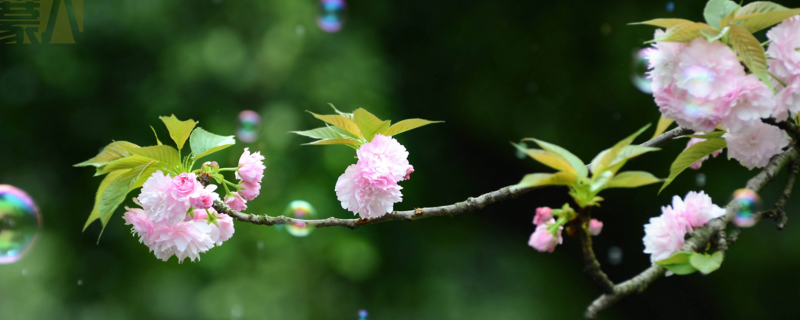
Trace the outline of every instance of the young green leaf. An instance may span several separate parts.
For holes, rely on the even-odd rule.
[[[345,113],[340,111],[331,103],[328,104],[333,108],[336,113],[350,120],[354,120],[354,116],[353,113]]]
[[[599,174],[593,175],[592,180],[590,184],[590,192],[596,192],[604,188],[604,187],[610,180],[614,175],[614,173],[610,171],[604,171]]]
[[[421,119],[408,119],[396,123],[383,133],[383,135],[388,136],[392,136],[414,129],[430,124],[441,123],[445,121],[432,121]]]
[[[645,22],[632,23],[629,25],[650,25],[659,27],[667,29],[678,25],[685,24],[691,24],[695,22],[683,19],[653,19],[655,20],[643,21]]]
[[[591,167],[593,174],[597,174],[609,167],[613,165],[612,164],[624,149],[631,144],[636,137],[637,137],[649,127],[650,123],[639,130],[635,133],[629,136],[616,144],[610,149],[601,157],[599,155],[592,160]]]
[[[104,222],[104,226],[109,217],[124,199],[127,194],[132,190],[135,183],[142,174],[151,166],[158,161],[151,161],[131,169],[120,175],[110,183],[101,195],[97,208],[99,217]]]
[[[727,132],[724,130],[720,131],[715,131],[708,133],[699,135],[697,134],[689,135],[686,137],[696,138],[707,139],[716,138],[720,138]]]
[[[389,126],[390,122],[381,120],[363,108],[358,108],[353,113],[353,119],[363,136],[367,141],[371,141],[376,134],[384,132]]]
[[[190,137],[190,143],[193,155],[195,160],[199,159],[205,156],[219,151],[229,147],[235,144],[235,140],[233,136],[222,136],[211,133],[199,127],[193,131]]]
[[[763,47],[756,37],[743,26],[732,24],[729,33],[731,43],[734,49],[739,55],[746,66],[766,84],[771,88],[773,88],[767,69],[767,61],[766,54]]]
[[[800,14],[800,9],[789,9],[787,10],[779,10],[771,11],[759,14],[743,16],[733,20],[734,22],[741,21],[745,21],[740,25],[752,33],[754,33],[781,22],[796,15]]]
[[[673,119],[665,118],[662,116],[658,121],[656,129],[652,138],[654,138],[664,133],[674,121]]]
[[[700,30],[704,28],[708,28],[709,25],[702,23],[696,23],[688,23],[677,25],[667,30],[665,34],[655,39],[647,42],[689,42],[697,37],[701,36]]]
[[[182,149],[187,139],[189,138],[192,131],[198,123],[191,119],[184,121],[179,121],[174,114],[169,117],[163,116],[159,118],[163,121],[167,128],[173,141],[177,144],[178,149]]]
[[[660,261],[656,261],[655,264],[659,265],[671,271],[676,274],[681,275],[687,275],[698,271],[691,265],[690,260],[692,253],[683,252],[679,252],[668,258]]]
[[[775,3],[766,1],[756,1],[758,2],[753,2],[746,5],[736,12],[735,17],[736,18],[753,14],[758,14],[772,11],[789,10],[787,8]]]
[[[126,149],[136,148],[140,147],[130,142],[122,141],[116,141],[106,146],[98,155],[93,158],[73,166],[76,167],[92,166],[99,167],[116,160],[133,155]]]
[[[161,141],[159,139],[155,130],[153,126],[150,126],[152,131],[153,131],[155,137],[157,141],[157,145],[163,145]]]
[[[556,154],[560,156],[568,162],[575,170],[580,176],[584,177],[588,177],[588,170],[583,162],[576,156],[570,152],[563,148],[554,144],[531,138],[527,138],[522,141],[533,141],[543,149]]]
[[[96,176],[106,174],[115,171],[125,169],[130,169],[153,160],[146,157],[135,155],[124,158],[116,160],[104,166],[97,168]]]
[[[153,146],[138,148],[134,148],[126,149],[134,155],[148,159],[162,162],[171,167],[176,168],[181,165],[180,156],[177,149],[168,145],[162,145],[158,146]]]
[[[721,24],[723,19],[724,19],[738,10],[741,7],[736,3],[729,0],[712,0],[708,1],[704,11],[704,17],[707,23],[714,28],[717,29],[722,28]]]
[[[695,162],[727,146],[725,139],[719,138],[713,138],[698,143],[690,147],[682,152],[671,165],[669,178],[667,178],[659,191],[659,193],[665,189],[678,175]]]
[[[720,251],[718,251],[713,254],[709,256],[705,254],[695,252],[691,255],[690,262],[692,266],[704,274],[708,274],[716,270],[720,267],[723,260],[723,253]]]
[[[524,145],[513,144],[517,149],[525,153],[532,158],[541,163],[556,170],[570,173],[577,174],[577,172],[573,166],[565,159],[561,156],[553,152],[537,149],[527,149]]]
[[[659,182],[662,180],[657,178],[651,174],[647,172],[641,171],[629,171],[627,172],[623,172],[618,174],[607,183],[606,182],[605,188],[634,188]]]
[[[357,149],[362,143],[359,141],[347,138],[341,138],[339,139],[329,139],[316,141],[309,143],[303,145],[345,145]]]
[[[333,139],[344,138],[345,136],[335,130],[334,131],[334,127],[323,127],[305,131],[293,131],[289,132],[304,136],[317,139]]]
[[[718,40],[722,38],[728,33],[729,29],[730,28],[726,26],[720,30],[715,29],[710,27],[701,29],[700,32],[709,42],[713,42]]]
[[[82,231],[85,231],[91,223],[100,218],[99,213],[99,204],[101,196],[105,190],[106,190],[110,183],[116,179],[121,175],[129,171],[129,168],[124,170],[119,170],[111,172],[103,179],[96,193],[96,195],[93,208],[84,226]],[[105,225],[108,220],[101,223]]]
[[[340,128],[358,137],[363,137],[356,123],[349,119],[341,115],[319,115],[312,112],[309,112],[315,117],[325,122]]]
[[[564,172],[552,173],[554,174],[544,173],[527,174],[520,183],[511,187],[512,190],[534,187],[552,185],[571,185],[575,183],[577,178],[574,174]]]

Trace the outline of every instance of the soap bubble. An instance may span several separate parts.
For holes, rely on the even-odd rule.
[[[671,1],[670,1],[666,3],[666,10],[668,13],[672,13],[674,11],[675,7],[675,3]]]
[[[623,253],[622,249],[617,246],[611,246],[608,250],[608,263],[611,265],[619,265],[622,261]]]
[[[318,26],[325,32],[332,33],[340,31],[345,21],[347,5],[344,0],[320,0],[320,12],[317,21]]]
[[[704,187],[707,181],[707,178],[705,174],[700,172],[696,174],[695,179],[695,184],[699,187]]]
[[[13,263],[21,259],[34,245],[41,223],[41,218],[38,208],[30,197],[23,191],[15,187],[8,185],[0,185],[0,264],[8,264]]]
[[[633,55],[633,61],[631,67],[631,80],[634,86],[639,90],[645,93],[649,94],[653,94],[652,86],[652,82],[647,76],[648,67],[647,50],[649,49],[643,49],[636,51]]]
[[[757,220],[755,215],[758,211],[761,204],[761,200],[757,193],[748,189],[739,189],[734,192],[733,199],[738,205],[738,210],[732,221],[739,227],[750,227],[756,224]]]
[[[237,135],[239,139],[243,142],[248,143],[256,141],[259,133],[258,130],[261,122],[261,118],[259,114],[253,111],[249,110],[244,110],[239,114],[238,121]]]
[[[363,309],[362,309],[358,311],[359,320],[366,320],[368,315],[368,314],[367,310]]]
[[[302,200],[295,200],[288,205],[285,211],[284,215],[288,217],[300,219],[312,219],[316,217],[316,212],[312,205],[306,201]],[[292,235],[296,237],[304,237],[309,235],[313,231],[313,227],[308,226],[303,223],[296,224],[288,224],[286,227],[287,231]]]

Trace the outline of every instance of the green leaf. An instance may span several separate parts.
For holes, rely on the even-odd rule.
[[[715,29],[710,27],[701,29],[700,32],[709,42],[713,42],[718,40],[722,38],[727,34],[729,30],[729,29],[728,25],[720,30]]]
[[[654,138],[664,133],[674,121],[673,119],[665,118],[662,115],[659,120],[656,129],[652,138]]]
[[[169,117],[163,116],[159,118],[163,121],[167,128],[173,141],[177,144],[178,149],[182,149],[187,139],[189,138],[192,131],[198,123],[191,119],[184,121],[179,121],[174,114]]]
[[[721,28],[722,19],[723,20],[741,7],[738,4],[732,1],[728,0],[710,0],[707,4],[704,11],[704,17],[707,23],[714,28],[717,29]]]
[[[655,264],[659,265],[671,271],[676,274],[681,275],[687,275],[698,271],[691,265],[690,260],[692,253],[683,252],[679,252],[668,258],[660,261],[656,261]]]
[[[363,137],[357,125],[351,120],[341,115],[319,115],[312,112],[309,112],[315,117],[325,122],[340,128],[358,137]]]
[[[408,119],[399,122],[391,126],[383,135],[388,136],[392,136],[414,129],[430,124],[438,123],[442,123],[445,121],[432,121],[421,119]]]
[[[700,30],[704,28],[708,28],[709,26],[703,23],[688,23],[684,24],[677,25],[667,30],[665,34],[653,40],[647,42],[689,42],[697,37],[701,36]]]
[[[744,6],[736,12],[735,17],[736,18],[753,14],[757,14],[769,12],[771,11],[788,10],[787,8],[775,3],[766,1],[759,1],[755,2],[752,2]]]
[[[559,155],[565,159],[577,172],[580,176],[587,177],[588,175],[588,170],[583,162],[576,156],[570,152],[563,148],[554,144],[531,138],[527,138],[522,141],[533,141],[543,149],[548,151]]]
[[[233,136],[222,136],[211,133],[199,127],[193,131],[190,137],[190,143],[192,151],[195,160],[199,159],[210,154],[214,153],[229,147],[235,144],[235,140]]]
[[[156,163],[156,161],[151,161],[131,169],[123,173],[111,182],[100,196],[100,199],[97,207],[99,218],[105,223],[117,207],[122,203],[129,191],[131,191],[136,182],[147,168]]]
[[[647,172],[641,171],[630,171],[624,172],[618,174],[605,185],[605,188],[634,188],[659,182],[662,180],[657,178],[651,174]]]
[[[592,180],[590,184],[590,192],[596,192],[604,188],[604,187],[610,180],[614,175],[614,173],[610,171],[605,171],[597,175],[593,175]]]
[[[345,113],[340,111],[331,103],[328,104],[333,108],[336,113],[350,120],[354,120],[354,116],[353,113]]]
[[[289,132],[304,136],[317,139],[333,139],[344,138],[344,135],[343,135],[337,131],[332,127],[323,127],[305,131],[293,131]]]
[[[624,148],[617,156],[604,170],[608,170],[615,173],[622,167],[626,161],[648,152],[659,151],[659,148],[651,147],[647,147],[636,145],[629,145]],[[597,155],[592,161],[590,165],[592,172],[595,173],[600,172],[599,169],[600,162],[611,149],[606,149]]]
[[[757,38],[749,31],[745,27],[734,24],[730,26],[729,36],[731,44],[747,67],[772,89],[774,90],[771,80],[767,71],[767,61],[766,54],[763,47]]]
[[[126,149],[134,155],[164,163],[171,167],[176,168],[181,165],[180,156],[177,149],[168,145],[162,145],[158,146],[153,146],[138,148],[134,148]]]
[[[800,14],[800,9],[790,9],[786,10],[780,10],[765,12],[765,13],[749,15],[734,19],[734,22],[745,20],[744,22],[740,25],[752,33],[754,33],[774,25],[794,16]]]
[[[532,158],[541,163],[556,170],[570,173],[577,174],[577,172],[569,162],[561,156],[553,152],[537,149],[528,149],[523,145],[513,144],[517,149],[525,153]]]
[[[667,178],[659,191],[659,193],[665,189],[678,175],[691,165],[704,157],[709,155],[718,150],[725,148],[727,145],[725,139],[719,138],[713,138],[698,143],[690,147],[682,152],[671,165],[669,178]]]
[[[593,174],[597,174],[609,167],[611,167],[615,161],[618,155],[623,152],[624,149],[632,143],[634,139],[648,128],[650,127],[650,123],[642,128],[632,135],[629,136],[616,144],[601,157],[600,154],[593,159],[590,165]]]
[[[116,160],[104,166],[97,168],[96,176],[106,174],[115,171],[125,169],[130,169],[151,161],[152,159],[136,155]]]
[[[152,131],[153,131],[155,137],[157,141],[157,145],[163,145],[161,141],[159,139],[155,130],[153,126],[150,126]]]
[[[303,145],[345,145],[353,148],[358,149],[362,142],[347,138],[341,138],[339,139],[328,139],[316,141],[309,143]]]
[[[389,127],[391,121],[383,121],[364,109],[360,108],[355,110],[353,114],[354,118],[353,119],[362,134],[367,141],[371,141],[374,136],[379,133],[385,132]]]
[[[103,179],[96,193],[96,195],[93,208],[84,226],[82,231],[85,231],[91,223],[100,218],[99,213],[99,204],[101,196],[111,182],[118,178],[121,175],[131,170],[119,170],[111,172]],[[106,220],[101,224],[105,225],[108,220]]]
[[[74,165],[74,167],[94,166],[99,167],[116,160],[133,155],[126,149],[136,148],[140,147],[130,142],[122,141],[116,141],[106,146],[98,155],[93,158],[78,164]]]
[[[696,138],[707,139],[716,138],[720,138],[727,132],[724,130],[720,131],[714,131],[709,133],[703,134],[697,134],[689,135],[686,137]]]
[[[529,174],[524,177],[520,183],[511,187],[512,190],[541,186],[554,185],[571,185],[575,183],[577,178],[574,174],[564,172],[552,173],[554,174],[542,173]]]
[[[629,25],[650,25],[659,27],[667,29],[678,25],[685,24],[690,24],[695,22],[683,19],[653,19],[655,20],[643,21],[645,22],[632,23]]]
[[[708,274],[720,268],[721,264],[723,260],[723,254],[720,250],[711,255],[708,255],[696,252],[691,255],[690,262],[692,266],[704,274]]]

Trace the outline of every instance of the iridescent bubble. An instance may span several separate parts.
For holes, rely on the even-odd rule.
[[[317,24],[324,32],[332,33],[340,31],[345,21],[347,5],[344,0],[320,0],[320,10],[319,15],[317,18]]]
[[[367,320],[368,313],[367,310],[363,309],[362,309],[358,311],[359,320]]]
[[[704,187],[706,183],[707,179],[706,175],[703,173],[697,173],[695,177],[695,184],[699,187]]]
[[[645,93],[649,94],[653,94],[652,85],[652,81],[647,77],[648,65],[647,53],[647,49],[642,49],[633,53],[633,60],[631,70],[631,80],[634,86],[639,90]]]
[[[261,124],[261,117],[257,112],[249,110],[244,110],[239,114],[238,121],[237,136],[242,142],[249,143],[256,141],[258,137],[260,124]]]
[[[738,205],[738,210],[732,221],[739,227],[751,227],[756,224],[757,220],[755,215],[758,211],[761,204],[761,200],[757,193],[748,189],[739,189],[734,192],[733,199]]]
[[[666,10],[668,13],[672,13],[674,11],[675,7],[675,3],[671,1],[670,1],[666,3]]]
[[[622,249],[617,246],[611,246],[608,250],[608,261],[610,265],[619,265],[622,261],[623,256],[623,252]]]
[[[31,198],[23,191],[15,187],[8,185],[0,185],[0,264],[8,264],[13,263],[21,259],[34,246],[41,224],[41,218],[38,208]]]
[[[316,212],[312,205],[306,201],[300,200],[295,200],[288,205],[285,211],[284,215],[288,217],[300,219],[312,219],[316,217]],[[296,224],[290,224],[286,225],[287,232],[296,237],[304,237],[309,235],[313,231],[313,227],[308,226],[303,223]]]

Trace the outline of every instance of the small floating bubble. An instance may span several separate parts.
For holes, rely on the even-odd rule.
[[[41,217],[38,208],[30,197],[23,191],[15,187],[8,185],[0,185],[0,264],[8,264],[13,263],[21,259],[34,246],[41,224]]]
[[[670,1],[666,3],[666,10],[668,13],[672,13],[675,9],[675,3],[671,1]]]
[[[617,265],[621,264],[623,256],[623,252],[622,249],[617,246],[611,246],[608,250],[608,263],[611,265]]]
[[[317,23],[321,30],[330,33],[334,33],[340,31],[346,18],[347,3],[343,0],[320,0],[319,14],[317,18]]]
[[[261,119],[260,115],[256,112],[251,110],[244,110],[239,114],[238,121],[237,135],[239,139],[243,142],[248,143],[254,142],[258,139],[259,130]]]
[[[707,178],[705,174],[700,172],[696,174],[695,179],[695,184],[699,187],[704,187],[707,181]]]
[[[83,280],[82,279],[78,279],[77,281],[77,285],[80,286],[84,285],[83,284]]]
[[[362,309],[358,311],[359,320],[366,320],[368,315],[368,314],[367,310],[363,309]]]
[[[652,81],[648,78],[647,74],[648,68],[647,49],[640,49],[642,50],[635,51],[633,55],[631,71],[631,80],[634,86],[639,90],[645,93],[649,94],[653,94],[652,85]]]
[[[739,208],[734,217],[733,221],[737,226],[742,228],[751,227],[756,224],[757,220],[755,215],[760,208],[761,200],[757,193],[748,189],[739,189],[734,192],[733,196],[733,200],[737,203]]]
[[[285,211],[284,215],[291,218],[304,219],[312,219],[316,217],[316,212],[312,205],[306,201],[302,200],[295,200],[290,203]],[[287,232],[296,237],[303,237],[307,236],[312,232],[313,228],[302,223],[290,224],[286,225]]]

